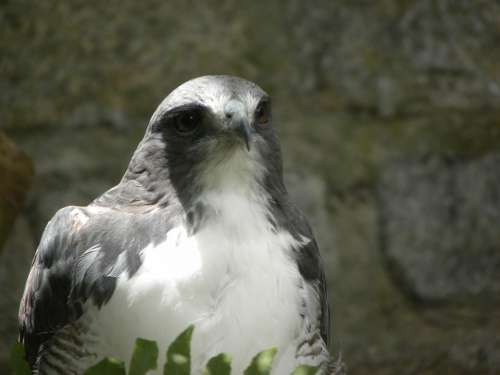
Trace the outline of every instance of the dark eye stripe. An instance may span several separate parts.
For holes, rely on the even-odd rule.
[[[187,113],[198,113],[202,119],[204,112],[208,110],[206,107],[197,103],[189,103],[182,105],[169,109],[167,112],[163,113],[153,126],[153,131],[160,131],[170,125],[174,124],[177,117]]]
[[[255,120],[257,124],[261,125],[265,125],[270,121],[271,113],[271,109],[270,102],[269,98],[263,98],[260,102],[256,108],[255,113]]]

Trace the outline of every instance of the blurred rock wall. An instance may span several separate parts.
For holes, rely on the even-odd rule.
[[[3,74],[0,104],[10,110],[2,112],[2,124],[13,125],[84,124],[90,122],[125,124],[131,115],[145,117],[167,91],[194,75],[209,73],[235,73],[257,81],[266,88],[298,100],[309,100],[318,108],[361,111],[385,115],[425,113],[445,108],[463,111],[498,108],[500,85],[498,16],[500,5],[497,1],[440,0],[326,1],[272,1],[265,5],[245,0],[206,1],[203,5],[181,0],[137,2],[112,0],[105,2],[35,2],[21,0],[3,2],[1,14],[3,31],[0,41]]]
[[[210,73],[236,74],[257,82],[273,95],[276,125],[282,139],[289,190],[311,219],[324,254],[333,310],[333,352],[341,352],[351,374],[500,374],[500,233],[498,229],[500,186],[500,2],[493,0],[398,0],[276,1],[264,3],[231,0],[198,2],[186,1],[31,2],[20,0],[0,4],[1,35],[0,126],[34,160],[35,178],[28,201],[0,255],[0,374],[5,365],[7,348],[15,340],[17,304],[36,244],[46,223],[57,209],[67,204],[85,204],[118,181],[156,105],[172,88],[189,78]]]
[[[27,155],[23,152],[4,134],[0,131],[0,178],[2,182],[0,186],[0,251],[10,232],[18,214],[22,209],[26,194],[31,184],[33,173],[33,166],[31,161]]]

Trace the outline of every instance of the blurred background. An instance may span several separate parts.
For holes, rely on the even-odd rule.
[[[333,353],[341,353],[351,374],[500,374],[500,2],[493,0],[335,0],[254,2],[249,0],[167,1],[46,1],[6,0],[0,3],[0,266],[0,373],[4,373],[8,352],[17,335],[16,313],[30,263],[44,226],[57,209],[66,205],[83,205],[118,182],[153,110],[166,94],[182,82],[204,74],[234,74],[256,82],[273,96],[275,125],[282,141],[289,192],[310,217],[325,259],[333,317]]]

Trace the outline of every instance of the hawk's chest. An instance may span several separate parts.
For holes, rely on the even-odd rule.
[[[233,354],[233,369],[246,365],[257,351],[274,346],[285,349],[294,339],[300,330],[301,320],[300,316],[299,273],[291,255],[294,246],[298,245],[297,241],[287,232],[273,230],[267,218],[265,207],[257,202],[239,197],[228,197],[216,207],[191,236],[185,226],[181,225],[170,230],[163,241],[149,244],[142,252],[142,266],[130,279],[122,277],[109,304],[104,307],[103,327],[119,325],[117,341],[123,344],[118,353],[111,354],[127,357],[133,342],[137,336],[158,340],[162,351],[187,325],[196,324],[192,347],[194,365],[200,365],[213,355],[223,351]],[[110,329],[110,335],[117,336],[116,330]],[[110,347],[116,347],[116,343],[110,343]]]

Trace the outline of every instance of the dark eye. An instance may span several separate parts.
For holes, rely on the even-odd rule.
[[[257,124],[265,126],[269,123],[271,115],[270,110],[270,104],[269,100],[265,99],[260,102],[257,107],[255,111],[255,119]]]
[[[174,127],[176,132],[181,135],[189,135],[195,132],[200,124],[202,116],[200,110],[190,110],[188,111],[184,111],[176,115],[174,119]]]

